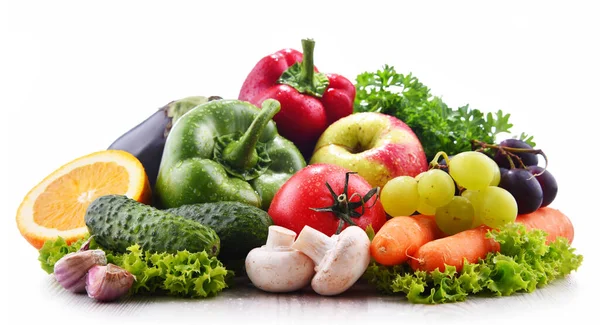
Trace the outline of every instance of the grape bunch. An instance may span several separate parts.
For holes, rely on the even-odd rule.
[[[517,203],[514,197],[505,189],[498,186],[502,180],[500,169],[493,159],[481,152],[471,151],[458,153],[451,158],[447,158],[447,171],[435,167],[414,177],[403,176],[392,179],[381,190],[381,201],[387,213],[392,216],[409,215],[416,213],[427,215],[433,215],[440,230],[447,234],[453,234],[485,224],[490,227],[499,227],[515,220],[517,216]]]
[[[494,160],[501,168],[501,179],[498,186],[507,190],[515,197],[518,205],[518,214],[524,214],[531,213],[542,207],[548,206],[555,198],[557,194],[558,188],[556,180],[550,172],[546,169],[538,166],[539,160],[537,155],[542,155],[547,162],[546,157],[541,150],[537,150],[533,148],[525,142],[517,139],[506,139],[498,145],[489,145],[485,144],[482,146],[490,148],[494,151]]]

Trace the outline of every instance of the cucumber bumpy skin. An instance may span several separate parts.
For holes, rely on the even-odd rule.
[[[136,244],[140,245],[142,249],[152,252],[163,252],[174,253],[185,250],[192,252],[206,251],[209,256],[218,256],[220,249],[220,239],[215,231],[209,227],[188,219],[160,210],[148,205],[141,203],[122,195],[105,195],[96,199],[88,206],[85,216],[85,222],[91,235],[99,246],[115,252],[125,253],[128,246]]]
[[[260,247],[266,243],[269,225],[273,225],[273,221],[266,211],[254,206],[240,202],[232,201],[225,201],[221,202],[214,202],[185,205],[175,208],[168,209],[164,211],[193,220],[207,226],[216,231],[221,241],[221,248],[219,259],[225,263],[231,261],[241,259],[245,259],[250,250],[256,247]]]

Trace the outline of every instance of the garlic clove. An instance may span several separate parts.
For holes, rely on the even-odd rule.
[[[107,265],[107,260],[104,251],[100,250],[82,250],[70,253],[64,256],[54,264],[54,276],[55,278],[63,288],[75,293],[80,293],[85,292],[85,287],[86,275],[89,269],[96,265]]]
[[[88,272],[86,278],[86,284],[85,288],[89,297],[93,298],[100,301],[113,301],[125,295],[133,285],[135,278],[131,273],[126,270],[111,263],[107,264],[109,265],[103,266],[98,265],[91,268]]]

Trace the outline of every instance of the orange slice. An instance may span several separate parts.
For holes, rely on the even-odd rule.
[[[18,209],[16,219],[18,228],[24,238],[38,250],[46,240],[55,239],[60,236],[69,244],[85,236],[88,232],[84,219],[85,213],[88,206],[92,201],[101,196],[111,194],[117,194],[124,195],[143,203],[150,204],[152,195],[147,175],[140,161],[134,156],[126,151],[116,150],[103,150],[76,159],[64,165],[49,175],[28,192]]]

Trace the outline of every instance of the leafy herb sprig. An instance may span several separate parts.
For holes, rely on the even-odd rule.
[[[431,94],[429,89],[411,74],[398,74],[393,66],[385,65],[382,70],[374,72],[365,72],[357,76],[355,85],[357,91],[354,106],[354,112],[378,112],[395,116],[410,126],[422,143],[428,160],[432,159],[438,151],[443,151],[451,155],[464,151],[472,150],[471,141],[476,140],[494,144],[497,135],[504,132],[509,133],[513,125],[509,121],[510,114],[505,114],[501,109],[494,113],[485,114],[479,110],[470,108],[468,104],[455,109],[450,108],[438,97]],[[522,133],[518,138],[535,147],[532,136]]]

